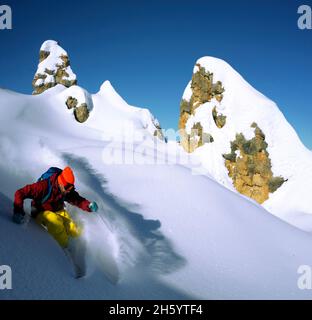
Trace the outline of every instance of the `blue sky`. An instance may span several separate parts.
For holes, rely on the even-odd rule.
[[[48,39],[57,40],[69,54],[72,67],[78,78],[78,83],[91,92],[97,92],[103,80],[109,80],[121,96],[130,104],[142,107],[148,107],[159,120],[163,128],[177,128],[180,100],[185,87],[191,76],[194,63],[200,57],[209,55],[224,59],[234,67],[250,84],[277,103],[287,119],[293,126],[306,146],[312,150],[312,39],[312,30],[299,30],[297,26],[298,15],[297,10],[300,4],[312,5],[312,1],[282,0],[226,0],[220,1],[178,0],[131,0],[120,1],[103,0],[83,2],[75,1],[43,0],[13,1],[7,0],[0,3],[10,5],[13,12],[13,30],[0,30],[0,86],[25,93],[32,93],[31,82],[38,63],[38,53],[42,42]]]

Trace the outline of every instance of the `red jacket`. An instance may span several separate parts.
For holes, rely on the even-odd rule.
[[[14,204],[14,212],[24,212],[23,207],[23,203],[25,199],[33,199],[31,207],[35,209],[33,212],[33,216],[40,212],[48,210],[54,212],[64,209],[64,201],[69,203],[80,208],[85,211],[91,212],[89,206],[90,202],[81,196],[73,189],[70,193],[63,197],[58,185],[57,178],[58,174],[53,174],[50,178],[52,189],[51,195],[49,199],[45,202],[43,204],[41,203],[43,199],[48,193],[48,181],[44,180],[28,185],[16,191],[15,195]]]

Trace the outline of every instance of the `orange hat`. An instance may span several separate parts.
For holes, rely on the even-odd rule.
[[[66,167],[61,173],[58,177],[58,181],[61,185],[65,186],[69,184],[70,184],[74,185],[75,181],[75,178],[72,169],[70,167]]]

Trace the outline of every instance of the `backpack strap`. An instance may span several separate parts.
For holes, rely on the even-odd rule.
[[[46,195],[45,195],[41,201],[41,205],[42,204],[49,200],[50,197],[52,192],[52,187],[50,179],[55,173],[60,174],[62,171],[62,169],[55,167],[51,167],[43,174],[42,175],[38,180],[38,181],[47,180],[48,184],[48,191]]]
[[[52,191],[52,187],[51,182],[49,177],[48,179],[46,179],[48,183],[48,192],[41,201],[41,204],[43,204],[50,198]]]

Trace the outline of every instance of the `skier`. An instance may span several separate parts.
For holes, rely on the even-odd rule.
[[[85,211],[90,212],[96,212],[98,208],[96,202],[91,202],[80,196],[74,187],[75,179],[72,169],[68,166],[63,170],[53,167],[46,171],[37,182],[26,186],[16,191],[14,201],[14,208],[13,221],[19,224],[23,223],[25,214],[23,204],[25,199],[32,199],[31,208],[32,206],[31,215],[40,225],[44,226],[59,244],[64,249],[68,248],[70,238],[78,238],[81,234],[81,229],[72,219],[68,212],[66,211],[64,201],[76,206]]]

